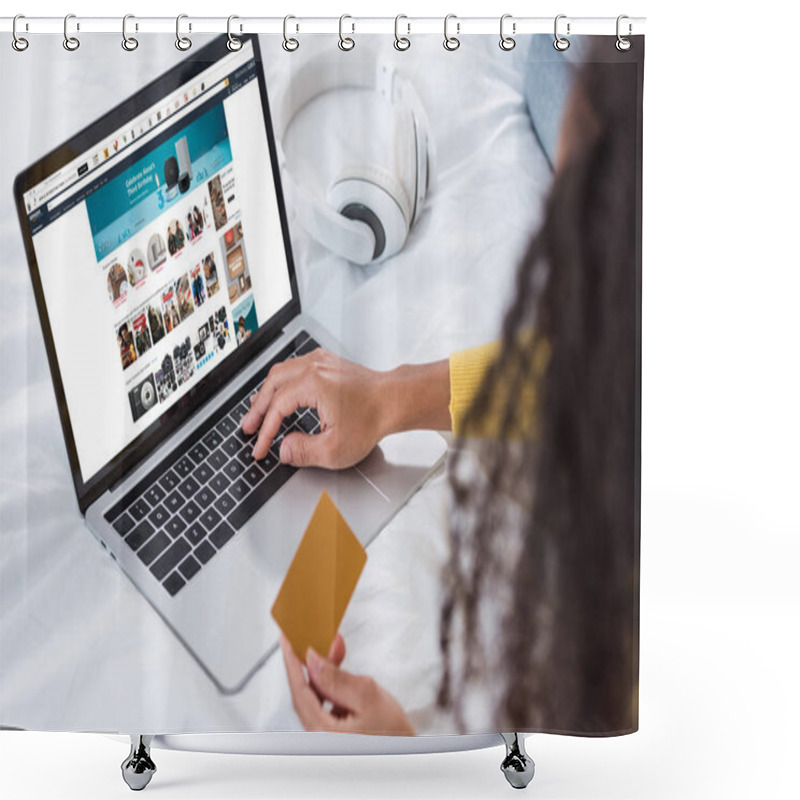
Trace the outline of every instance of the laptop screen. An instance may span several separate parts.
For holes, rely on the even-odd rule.
[[[292,299],[292,284],[281,222],[280,200],[274,182],[253,41],[248,39],[240,51],[225,55],[161,96],[154,97],[130,119],[119,118],[119,129],[105,135],[22,195],[81,475],[84,484],[216,370]]]

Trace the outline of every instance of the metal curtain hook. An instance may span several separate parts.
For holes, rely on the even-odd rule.
[[[617,39],[615,45],[618,50],[622,52],[625,52],[631,48],[632,44],[629,38],[621,36],[621,26],[620,24],[623,19],[629,19],[627,15],[620,15],[617,19],[616,29]],[[632,26],[629,22],[628,27],[628,34],[632,34]]]
[[[565,14],[560,14],[555,17],[554,28],[554,34],[555,38],[554,43],[554,48],[562,52],[568,49],[570,45],[570,43],[568,39],[559,35],[558,26],[559,28],[559,20],[568,18]],[[569,21],[567,24],[567,34],[569,35],[571,31]]]
[[[444,38],[443,47],[449,51],[456,51],[460,46],[460,40],[455,36],[450,36],[448,31],[449,25],[449,21],[452,19],[457,19],[456,14],[447,14],[444,20]],[[456,34],[460,34],[460,22],[456,21]]]
[[[410,39],[406,37],[400,37],[399,32],[399,23],[401,19],[407,19],[407,15],[401,14],[395,18],[395,38],[394,47],[399,51],[403,51],[408,50],[411,45]],[[407,34],[410,34],[410,23],[407,22]]]
[[[292,52],[298,49],[299,45],[298,39],[288,37],[287,33],[289,20],[297,19],[293,15],[288,15],[284,17],[283,30],[283,38],[284,40],[282,44],[283,49],[288,52]],[[299,25],[297,25],[295,30],[299,30]]]
[[[232,35],[231,26],[232,21],[240,18],[236,15],[232,15],[228,17],[227,28],[227,34],[228,38],[227,45],[228,50],[232,52],[236,52],[242,48],[242,40]],[[240,30],[241,32],[241,25]]]
[[[63,45],[65,49],[71,52],[77,50],[80,45],[80,41],[75,37],[70,35],[68,29],[68,24],[70,19],[74,19],[77,15],[69,13],[64,17],[64,38]],[[79,30],[79,24],[76,22],[76,30]]]
[[[182,35],[180,29],[181,20],[188,18],[188,14],[179,14],[176,19],[176,38],[175,47],[181,51],[186,51],[191,48],[192,44],[191,39]],[[191,33],[191,22],[189,25],[189,30]]]
[[[137,39],[133,37],[129,37],[127,33],[127,24],[129,19],[133,19],[135,15],[127,14],[123,17],[122,28],[122,40],[121,45],[123,49],[129,52],[136,50],[139,44]],[[138,24],[134,27],[138,30]]]
[[[515,38],[505,35],[504,28],[505,20],[512,19],[512,14],[503,14],[500,19],[500,37],[499,46],[502,50],[507,51],[513,50],[516,44]],[[512,21],[512,33],[516,33],[516,23]]]
[[[29,45],[29,43],[27,39],[18,35],[17,30],[17,24],[19,19],[25,19],[25,16],[21,14],[16,14],[13,19],[12,34],[13,37],[12,42],[12,46],[17,52],[21,52],[27,49]],[[27,23],[26,25],[26,31],[27,29]]]
[[[350,37],[344,37],[343,32],[343,26],[344,20],[353,18],[348,14],[343,14],[339,20],[339,40],[338,45],[341,50],[345,51],[349,51],[353,49],[355,45],[354,40]],[[355,33],[355,23],[351,23],[351,32]]]

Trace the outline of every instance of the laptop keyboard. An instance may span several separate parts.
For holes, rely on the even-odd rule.
[[[300,408],[284,420],[266,456],[258,462],[253,459],[252,450],[257,437],[245,435],[240,426],[241,419],[250,409],[250,396],[259,390],[272,364],[307,353],[320,346],[303,330],[281,353],[254,376],[237,396],[226,401],[219,410],[108,511],[103,515],[170,595],[175,596],[282,486],[297,469],[279,462],[279,451],[283,436],[291,432],[318,433],[321,425],[314,409]]]

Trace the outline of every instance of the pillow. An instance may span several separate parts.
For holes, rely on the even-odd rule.
[[[588,36],[575,37],[570,40],[570,47],[564,51],[555,50],[553,36],[549,34],[532,35],[524,81],[526,101],[534,130],[551,168],[555,167],[561,124],[574,74],[587,52],[590,41]]]

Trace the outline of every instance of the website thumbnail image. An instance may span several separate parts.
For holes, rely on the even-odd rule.
[[[242,224],[237,214],[230,226],[215,240],[201,241],[198,233],[191,241],[192,247],[183,249],[179,257],[162,260],[154,257],[152,269],[145,268],[145,275],[134,275],[125,269],[118,258],[112,259],[110,264],[103,267],[106,273],[109,297],[118,316],[117,331],[123,330],[129,317],[139,320],[139,330],[145,323],[149,328],[149,336],[142,334],[143,349],[147,350],[147,342],[157,343],[164,334],[168,334],[209,300],[226,300],[230,304],[236,303],[253,289]],[[135,351],[128,354],[128,348],[123,348],[123,369],[135,357],[143,354],[137,343]],[[157,232],[149,236],[148,252],[159,252],[157,245],[161,235]],[[134,254],[141,253],[134,241],[131,249]],[[129,263],[139,263],[139,256],[128,259]],[[202,223],[198,221],[197,230],[201,229]]]
[[[182,328],[179,336],[172,337],[167,347],[159,347],[155,355],[144,360],[146,367],[136,373],[136,377],[130,383],[131,387],[128,391],[132,421],[136,422],[152,409],[179,396],[179,389],[189,386],[195,376],[215,358],[233,350],[236,345],[232,335],[228,309],[223,305],[202,318],[198,316],[192,325],[187,325]]]
[[[119,366],[128,386],[132,422],[138,422],[153,409],[172,402],[237,346],[247,340],[259,327],[242,222],[237,215],[227,229],[222,230],[212,249],[191,247],[179,258],[160,264],[151,271],[147,284],[149,291],[138,305],[133,304],[134,295],[138,301],[140,281],[125,297],[117,308],[125,314],[119,316],[114,326],[120,357]],[[113,275],[121,262],[115,259],[107,271]]]
[[[119,318],[115,326],[123,381],[129,371],[136,378],[128,381],[132,422],[138,422],[147,412],[175,399],[197,379],[248,338],[258,328],[258,324],[241,220],[235,219],[230,228],[223,232],[213,250],[196,249],[197,257],[190,262],[183,256],[167,269],[157,268],[150,287],[152,292],[141,304],[134,307],[127,296],[122,308],[133,307],[132,313]],[[141,366],[148,367],[142,378]]]

